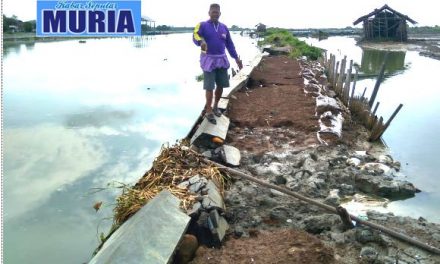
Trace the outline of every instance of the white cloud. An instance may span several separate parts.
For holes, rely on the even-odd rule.
[[[42,204],[58,189],[65,185],[70,184],[88,175],[88,173],[102,165],[106,159],[103,147],[91,141],[72,130],[61,127],[48,125],[42,125],[37,127],[27,128],[16,128],[4,130],[4,142],[3,146],[4,158],[4,172],[3,176],[5,205],[4,215],[6,220],[16,217],[27,211],[29,211]]]

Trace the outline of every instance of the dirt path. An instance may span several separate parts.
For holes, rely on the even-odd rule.
[[[316,136],[318,129],[318,123],[315,114],[315,99],[305,94],[303,88],[304,84],[303,77],[299,75],[300,67],[297,61],[289,59],[285,56],[263,58],[262,62],[253,72],[247,89],[243,89],[235,94],[236,100],[232,100],[229,111],[229,116],[235,127],[229,131],[228,142],[241,150],[247,150],[260,153],[280,148],[284,143],[293,146],[304,146],[318,143]],[[236,136],[244,133],[242,136]]]

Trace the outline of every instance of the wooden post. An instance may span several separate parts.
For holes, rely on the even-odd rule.
[[[396,109],[390,118],[385,124],[383,129],[379,135],[378,139],[382,135],[389,126],[392,121],[401,109],[403,106],[403,104],[400,104]]]
[[[372,95],[369,102],[369,108],[371,109],[376,97],[381,83],[383,79],[385,69],[387,60],[388,58],[389,52],[386,52],[383,62],[381,67],[380,72],[373,90]]]
[[[334,73],[332,85],[334,90],[336,91],[336,84],[338,75],[338,71],[340,62],[338,61],[336,64],[336,65]]]
[[[343,95],[344,101],[346,105],[347,106],[348,106],[349,100],[350,85],[351,81],[352,71],[353,64],[353,60],[350,60],[350,64],[345,84],[343,91]]]
[[[328,67],[328,77],[327,75],[329,83],[333,83],[332,82],[334,67],[334,55],[332,54],[330,54],[330,59]]]
[[[389,35],[388,34],[389,27],[388,29],[388,13],[384,13],[386,14],[385,17],[385,36],[388,40]]]
[[[337,56],[333,55],[332,71],[332,77],[331,75],[332,80],[331,84],[333,85],[335,76],[336,74],[337,69],[335,68],[339,67],[337,65],[336,57]]]
[[[344,56],[344,58],[341,63],[340,73],[338,77],[338,80],[336,84],[336,90],[339,95],[341,94],[342,85],[345,72],[346,62],[346,56]]]
[[[355,69],[356,73],[355,71],[354,81],[353,83],[351,95],[349,103],[351,103],[351,102],[353,99],[355,91],[355,89],[358,77],[358,70],[356,67]]]
[[[376,115],[375,114],[379,106],[380,102],[377,102],[375,107],[372,113],[372,115]]]
[[[361,97],[361,101],[363,101],[365,97],[364,98],[366,91],[367,87],[365,87]]]

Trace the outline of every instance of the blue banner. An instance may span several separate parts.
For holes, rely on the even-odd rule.
[[[128,36],[141,36],[141,0],[120,0],[116,1],[98,0],[76,0],[72,1],[60,0],[37,0],[37,12],[36,35],[40,37],[57,37],[64,36],[69,37],[82,36],[98,37],[109,36],[113,37]]]

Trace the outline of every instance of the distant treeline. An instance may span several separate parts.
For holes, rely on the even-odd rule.
[[[20,20],[14,15],[10,17],[3,15],[3,32],[6,33],[27,32],[35,32],[36,25],[36,21],[35,20],[25,21]]]
[[[438,25],[437,25],[433,27],[424,26],[420,27],[409,27],[408,29],[408,33],[412,34],[429,33],[436,33],[440,34],[440,26]]]

